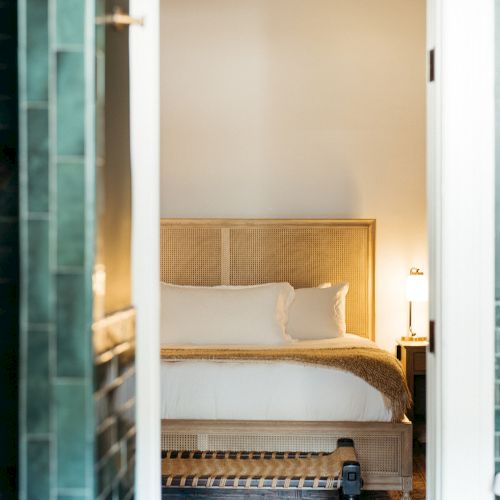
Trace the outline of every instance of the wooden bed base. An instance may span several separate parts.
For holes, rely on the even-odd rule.
[[[336,448],[337,439],[343,437],[354,439],[356,452],[361,465],[364,489],[369,490],[401,491],[403,500],[409,500],[412,487],[412,423],[406,418],[402,423],[368,422],[309,422],[287,421],[173,420],[162,420],[162,450],[284,451],[316,451],[329,452]]]

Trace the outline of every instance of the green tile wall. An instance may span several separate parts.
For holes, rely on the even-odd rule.
[[[94,450],[95,432],[92,339],[91,335],[92,315],[91,275],[94,258],[95,141],[94,136],[94,39],[91,35],[94,25],[94,2],[89,0],[19,0],[18,5],[19,26],[20,216],[21,268],[20,427],[19,432],[20,500],[61,500],[67,498],[90,500],[95,497]]]

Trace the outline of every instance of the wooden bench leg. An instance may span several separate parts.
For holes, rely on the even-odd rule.
[[[401,499],[404,500],[411,500],[411,493],[413,485],[413,478],[411,477],[407,477],[403,478],[403,485]]]

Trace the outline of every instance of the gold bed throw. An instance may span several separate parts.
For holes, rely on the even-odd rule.
[[[161,359],[166,361],[204,360],[221,361],[294,362],[335,368],[349,372],[361,378],[384,395],[389,402],[392,412],[392,422],[400,422],[403,418],[405,413],[411,404],[411,395],[400,362],[392,355],[382,349],[371,347],[330,347],[314,348],[274,347],[270,348],[220,347],[169,347],[161,347]]]

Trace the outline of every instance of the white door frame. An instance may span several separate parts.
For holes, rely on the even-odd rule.
[[[428,48],[436,48],[436,82],[428,84],[428,198],[431,284],[430,315],[435,321],[435,354],[428,354],[428,483],[427,498],[431,500],[451,500],[466,498],[491,499],[494,470],[494,176],[494,108],[494,0],[428,0]]]
[[[136,364],[137,378],[136,419],[137,439],[136,462],[136,499],[141,500],[159,500],[161,496],[160,395],[159,317],[159,217],[159,176],[160,172],[159,157],[159,18],[159,0],[130,0],[130,14],[134,17],[144,17],[144,27],[133,26],[130,30],[131,105],[132,200],[133,223],[132,228],[132,287],[133,303],[137,310],[136,341]]]

